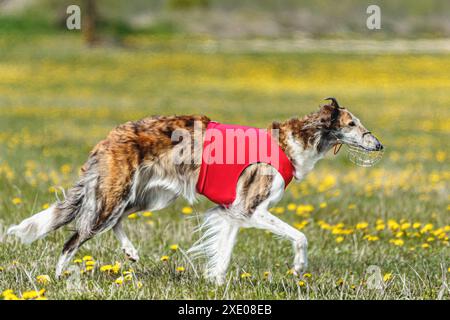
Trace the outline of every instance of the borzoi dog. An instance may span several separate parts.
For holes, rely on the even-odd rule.
[[[181,195],[193,204],[198,194],[203,194],[218,205],[206,213],[201,229],[205,232],[198,242],[189,251],[193,253],[204,253],[208,258],[205,275],[221,285],[224,281],[239,228],[250,227],[264,229],[292,241],[294,252],[293,268],[297,272],[303,272],[307,266],[307,240],[304,234],[270,213],[268,209],[281,199],[285,188],[292,178],[300,181],[332,147],[342,144],[349,144],[369,151],[380,150],[384,147],[361,123],[351,112],[341,107],[334,98],[328,98],[331,102],[321,107],[315,112],[301,118],[295,118],[282,122],[273,122],[267,130],[254,128],[220,124],[212,121],[207,116],[157,116],[123,124],[111,131],[107,138],[96,145],[82,168],[79,180],[68,192],[64,200],[55,203],[47,209],[9,228],[8,233],[18,236],[24,243],[30,243],[75,220],[75,231],[65,243],[56,268],[56,276],[59,278],[82,244],[96,235],[112,228],[128,258],[135,261],[139,259],[137,251],[124,232],[121,223],[121,218],[137,211],[163,209]],[[231,140],[217,142],[222,139],[220,135],[229,131],[233,134]],[[232,145],[240,136],[245,143],[242,148]],[[271,155],[265,155],[262,149],[271,150]]]

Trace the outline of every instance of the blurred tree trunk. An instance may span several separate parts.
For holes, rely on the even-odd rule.
[[[96,28],[98,17],[97,9],[95,0],[84,0],[84,18],[82,14],[82,20],[84,23],[83,28],[83,32],[86,43],[90,46],[94,46],[98,39],[96,33]]]

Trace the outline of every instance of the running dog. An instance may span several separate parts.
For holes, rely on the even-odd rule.
[[[293,243],[294,255],[293,267],[296,272],[303,272],[307,266],[307,239],[303,233],[271,214],[268,209],[281,199],[285,188],[292,178],[302,180],[333,146],[347,144],[371,151],[380,150],[384,147],[361,123],[352,113],[340,106],[335,98],[327,98],[331,102],[323,106],[317,111],[301,118],[295,118],[282,122],[273,122],[267,130],[253,128],[256,134],[250,137],[252,128],[222,125],[212,121],[207,116],[157,116],[123,124],[111,131],[106,139],[95,145],[82,169],[79,180],[67,193],[64,199],[55,203],[47,209],[9,228],[7,233],[18,237],[25,243],[30,243],[75,220],[75,231],[65,243],[56,267],[56,276],[59,278],[82,244],[96,235],[112,228],[128,258],[134,261],[139,259],[138,253],[124,232],[121,222],[122,217],[141,210],[158,210],[164,208],[181,195],[192,204],[199,194],[203,194],[218,205],[206,212],[202,227],[203,235],[189,251],[193,254],[205,254],[208,259],[205,275],[218,284],[223,284],[239,228],[261,228],[288,239]],[[221,133],[227,130],[243,133],[248,144],[243,149],[231,148],[236,154],[226,158],[232,162],[207,163],[206,152],[213,142],[211,132]],[[265,157],[258,149],[252,161],[250,147],[257,145],[268,147],[277,157]],[[223,144],[215,148],[216,157],[223,149]],[[233,163],[241,155],[245,155],[240,163]],[[272,132],[277,132],[278,138],[275,144]],[[228,144],[224,153],[231,152]],[[270,141],[265,144],[263,140],[268,137]]]

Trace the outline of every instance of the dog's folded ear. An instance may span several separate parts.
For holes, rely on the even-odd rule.
[[[331,101],[331,106],[333,106],[333,107],[341,109],[341,107],[340,107],[338,102],[336,98],[332,97],[327,97],[329,98],[325,98],[324,100],[328,100]]]

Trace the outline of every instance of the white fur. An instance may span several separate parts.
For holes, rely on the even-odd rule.
[[[222,207],[216,207],[207,212],[204,222],[199,228],[200,231],[204,231],[202,237],[187,252],[195,257],[205,255],[208,259],[205,272],[205,276],[213,280],[218,284],[223,284],[225,279],[226,272],[231,258],[232,250],[236,241],[237,234],[240,226],[239,222],[228,215]]]
[[[140,259],[139,258],[138,252],[128,238],[123,229],[121,220],[113,227],[113,229],[115,234],[121,245],[122,249],[128,258],[136,262]]]
[[[45,236],[48,232],[52,231],[52,224],[54,220],[54,206],[52,206],[47,209],[36,214],[24,220],[18,225],[14,225],[9,228],[7,232],[8,235],[14,235],[20,238],[21,242],[28,244],[32,242]]]
[[[73,258],[76,252],[76,250],[72,251],[70,251],[66,253],[61,254],[58,260],[56,267],[55,275],[58,280],[61,277],[62,273]]]
[[[168,177],[162,169],[160,165],[152,164],[151,165],[141,166],[137,171],[134,176],[129,199],[129,203],[145,203],[148,210],[157,210],[165,207],[171,202],[181,195],[191,204],[196,201],[196,192],[195,183],[197,182],[190,179],[184,179],[175,175]]]
[[[302,180],[308,173],[312,171],[315,165],[319,160],[323,158],[323,154],[317,152],[317,149],[315,145],[309,148],[305,149],[301,143],[295,140],[291,132],[288,136],[287,143],[292,151],[293,163],[295,170],[295,178],[298,180]]]

